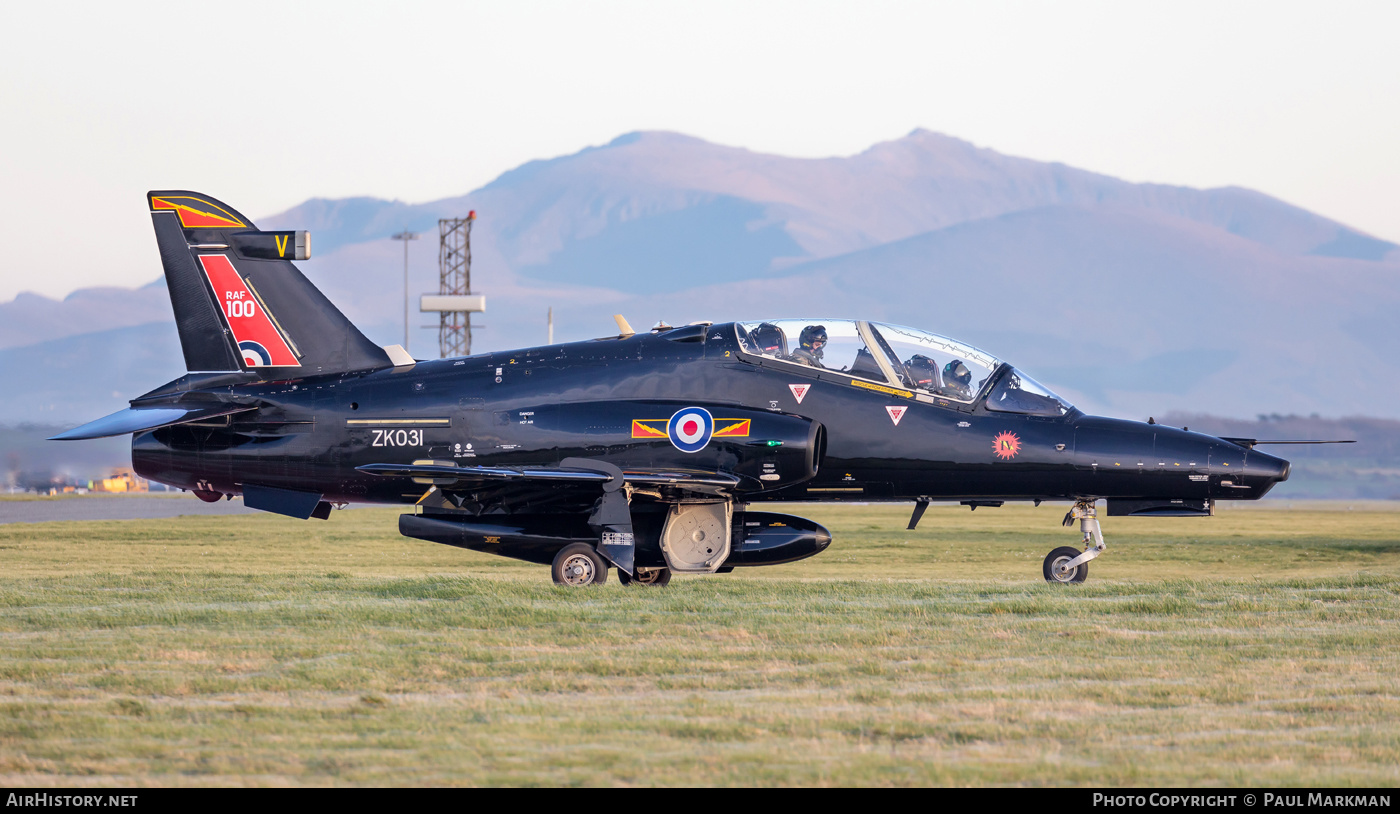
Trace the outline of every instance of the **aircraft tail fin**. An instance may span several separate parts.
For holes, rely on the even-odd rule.
[[[309,232],[260,232],[251,220],[219,201],[201,193],[175,190],[146,193],[187,367],[190,372],[250,371],[280,377],[383,368],[393,365],[387,353],[364,336],[290,261],[310,258]]]

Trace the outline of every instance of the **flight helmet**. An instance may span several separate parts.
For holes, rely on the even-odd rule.
[[[817,356],[821,355],[822,349],[828,341],[828,335],[823,325],[811,325],[804,328],[800,335],[800,344],[801,348],[810,352]]]
[[[967,366],[960,360],[954,359],[943,367],[943,379],[946,385],[959,389],[965,392],[970,392],[971,373]]]

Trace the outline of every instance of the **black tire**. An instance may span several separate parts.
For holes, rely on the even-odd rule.
[[[623,585],[653,586],[658,587],[667,585],[671,578],[670,568],[649,569],[639,570],[637,576],[630,576],[619,568],[618,577]]]
[[[557,553],[552,564],[552,576],[554,584],[578,587],[606,584],[608,566],[606,561],[593,546],[585,543],[575,543],[566,546]]]
[[[1043,576],[1047,582],[1057,584],[1082,583],[1087,579],[1089,562],[1081,563],[1067,575],[1060,575],[1055,572],[1059,564],[1073,559],[1083,552],[1071,547],[1060,547],[1051,551],[1046,557],[1043,563]]]

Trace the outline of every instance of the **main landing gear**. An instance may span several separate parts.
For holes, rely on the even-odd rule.
[[[573,543],[560,550],[553,560],[552,575],[555,584],[576,587],[606,584],[610,564],[595,547],[586,543]],[[619,581],[624,585],[654,586],[658,587],[667,585],[673,573],[667,567],[655,568],[638,568],[634,577],[619,568],[617,574]]]
[[[1097,517],[1095,500],[1079,500],[1064,518],[1063,525],[1070,526],[1077,517],[1080,524],[1085,549],[1082,553],[1072,547],[1059,547],[1049,553],[1043,563],[1043,574],[1046,581],[1052,583],[1083,583],[1088,577],[1088,561],[1099,557],[1106,549]]]
[[[557,553],[552,563],[552,576],[555,584],[578,587],[583,586],[604,584],[607,578],[608,564],[601,554],[591,545],[584,543],[574,543],[566,546]]]
[[[662,567],[660,568],[638,568],[635,576],[628,576],[625,571],[618,570],[619,581],[624,585],[654,586],[658,587],[668,585],[672,573],[669,568]]]

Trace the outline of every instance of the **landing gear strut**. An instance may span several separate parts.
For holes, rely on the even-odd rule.
[[[1078,519],[1085,549],[1082,553],[1071,547],[1056,548],[1048,554],[1043,563],[1043,575],[1048,583],[1083,583],[1088,577],[1088,561],[1099,557],[1106,549],[1097,517],[1095,500],[1079,500],[1065,517],[1063,525],[1068,526]]]
[[[664,586],[668,584],[671,578],[671,572],[669,568],[637,568],[635,576],[630,576],[620,569],[618,571],[618,578],[623,585],[657,586]]]

